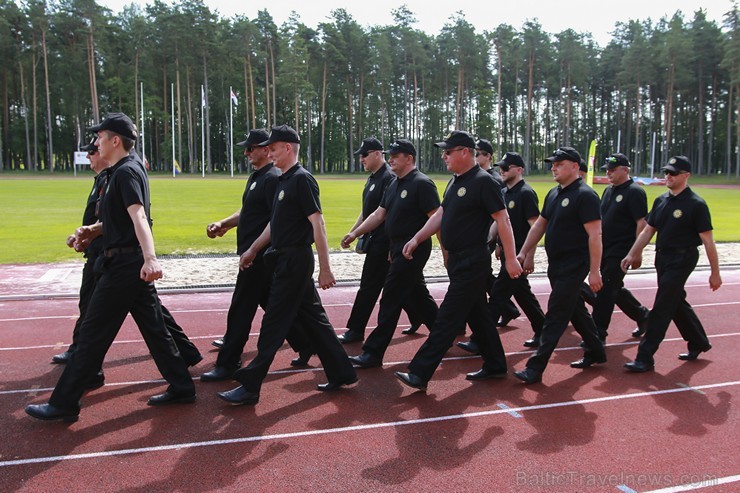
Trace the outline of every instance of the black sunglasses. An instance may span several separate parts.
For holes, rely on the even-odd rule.
[[[681,174],[685,174],[688,172],[682,171],[673,171],[666,169],[663,170],[664,175],[677,176]]]

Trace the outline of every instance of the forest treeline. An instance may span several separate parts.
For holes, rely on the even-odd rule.
[[[143,8],[130,4],[117,14],[91,0],[24,1],[0,0],[0,170],[59,171],[72,169],[73,153],[87,138],[83,129],[99,121],[108,111],[122,111],[135,118],[144,135],[139,143],[153,170],[170,170],[174,156],[184,172],[200,173],[203,161],[207,173],[229,170],[232,148],[229,105],[233,114],[233,141],[238,141],[251,128],[288,123],[302,135],[301,160],[316,172],[354,172],[362,169],[352,152],[366,136],[375,135],[386,143],[405,136],[418,144],[420,167],[430,172],[444,169],[434,143],[452,129],[463,129],[492,141],[499,155],[510,149],[520,152],[531,171],[544,170],[543,160],[556,146],[571,145],[585,153],[592,138],[598,141],[597,163],[611,152],[627,153],[638,175],[648,173],[653,158],[658,165],[671,155],[684,154],[695,163],[697,174],[720,173],[730,176],[740,174],[740,16],[736,3],[729,3],[722,25],[708,19],[703,9],[654,20],[630,20],[615,24],[608,45],[599,47],[590,35],[569,28],[557,33],[545,33],[535,14],[519,28],[505,24],[478,30],[458,11],[435,36],[417,29],[414,14],[404,5],[392,11],[394,23],[383,26],[363,26],[342,8],[327,13],[327,21],[312,29],[294,14],[279,27],[265,8],[252,19],[242,16],[222,18],[199,0],[154,1]],[[240,170],[245,163],[237,148],[234,162]]]

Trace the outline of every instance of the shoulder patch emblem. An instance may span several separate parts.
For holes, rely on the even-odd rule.
[[[569,204],[569,198],[565,197],[561,202],[561,206],[563,207],[567,207]]]
[[[681,218],[683,214],[682,211],[683,210],[677,209],[673,211],[673,217],[677,219]]]
[[[406,198],[408,194],[407,189],[406,191],[405,189],[401,191],[400,196],[401,199],[405,199]]]
[[[281,190],[278,195],[278,200],[281,201],[284,199],[285,194],[284,190]]]
[[[465,187],[460,187],[457,192],[458,197],[463,197],[465,196],[467,191]]]
[[[615,197],[615,201],[617,202],[621,202],[623,199],[623,195],[620,194]]]

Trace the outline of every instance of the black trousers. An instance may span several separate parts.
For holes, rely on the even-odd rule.
[[[79,291],[79,300],[78,304],[79,312],[79,316],[76,322],[73,330],[72,341],[68,349],[69,353],[76,351],[80,328],[85,317],[89,303],[93,293],[97,279],[97,274],[95,274],[95,264],[100,252],[88,252],[85,263],[83,267],[81,283]]]
[[[411,260],[406,259],[401,253],[405,242],[396,242],[390,246],[391,264],[385,279],[378,315],[378,324],[365,341],[362,350],[382,359],[396,329],[402,308],[405,307],[411,318],[431,328],[437,315],[438,308],[427,288],[423,273],[423,269],[431,253],[432,240],[427,240],[418,246]]]
[[[366,254],[361,275],[360,285],[355,297],[350,315],[347,322],[347,330],[364,336],[367,325],[375,305],[383,288],[386,276],[391,264],[389,258],[388,245],[384,243],[379,245],[371,244],[370,249]],[[409,314],[410,321],[412,325],[418,322]]]
[[[548,264],[548,276],[551,287],[547,311],[540,339],[540,345],[535,354],[527,361],[527,367],[541,372],[545,370],[551,356],[568,325],[569,321],[573,320],[573,326],[583,339],[586,345],[584,356],[598,359],[604,356],[604,349],[596,334],[596,328],[579,294],[582,282],[587,275],[589,268],[587,262],[577,263],[564,263],[557,262]]]
[[[258,306],[267,309],[269,296],[273,273],[273,269],[265,264],[263,256],[259,255],[254,261],[251,267],[239,271],[227,316],[227,327],[224,339],[224,345],[219,351],[216,362],[216,367],[221,367],[234,371],[239,367],[243,351],[250,334],[251,328]],[[287,336],[288,341],[295,351],[309,354],[313,352],[312,345],[300,327],[293,327]]]
[[[184,395],[194,394],[195,388],[185,362],[166,327],[161,306],[154,283],[141,281],[139,275],[143,262],[142,254],[122,254],[109,258],[103,258],[99,264],[101,271],[84,320],[80,328],[77,348],[67,364],[50,398],[49,404],[65,410],[77,410],[86,384],[100,369],[105,356],[127,315],[131,313],[160,372],[167,381],[171,391]]]
[[[488,308],[486,298],[486,290],[491,259],[486,246],[482,245],[480,250],[467,250],[462,254],[448,253],[448,271],[450,282],[447,292],[440,306],[434,323],[431,327],[429,336],[414,356],[408,367],[409,371],[426,381],[430,380],[448,350],[452,345],[459,332],[459,328],[467,321],[479,346],[483,361],[483,368],[498,373],[506,371],[507,367],[504,351],[496,327],[496,322]]]
[[[100,274],[96,272],[95,263],[105,261],[96,253],[94,254],[88,254],[87,260],[83,268],[82,278],[79,295],[79,317],[76,322],[73,332],[72,341],[68,349],[69,352],[73,352],[77,349],[80,328],[84,320],[96,285]],[[176,321],[174,317],[158,298],[161,308],[165,324],[183,358],[189,366],[198,362],[202,359],[202,355],[198,349],[187,336],[182,328]]]
[[[328,319],[313,281],[314,258],[311,246],[307,245],[285,252],[276,253],[276,263],[268,300],[268,305],[263,318],[257,345],[258,354],[247,366],[235,372],[234,379],[241,383],[248,391],[259,393],[262,383],[277,352],[282,345],[294,324],[298,323],[310,339],[330,382],[345,382],[354,378],[356,374]]]
[[[650,364],[654,364],[653,356],[664,338],[671,320],[675,323],[683,339],[688,342],[688,350],[705,350],[709,348],[710,344],[704,328],[691,306],[686,299],[685,283],[697,264],[698,258],[698,250],[692,250],[691,252],[675,254],[657,253],[655,260],[658,287],[653,306],[648,318],[647,330],[639,346],[636,360]]]
[[[599,335],[604,340],[608,334],[608,329],[614,309],[615,304],[630,318],[635,321],[642,321],[648,314],[649,310],[640,303],[624,285],[625,272],[620,268],[621,259],[617,257],[610,257],[602,259],[601,271],[603,287],[595,296],[592,315]]]
[[[522,276],[517,279],[513,279],[509,276],[504,264],[502,263],[501,269],[491,289],[489,303],[489,309],[495,321],[508,312],[507,303],[513,295],[519,305],[526,315],[529,320],[534,333],[535,337],[539,337],[544,323],[545,316],[539,303],[533,292],[526,276]]]

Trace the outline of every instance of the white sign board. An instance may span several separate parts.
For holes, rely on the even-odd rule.
[[[88,160],[88,156],[87,152],[82,151],[76,151],[78,152],[74,152],[74,164],[77,165],[89,165],[91,164],[89,158]]]

